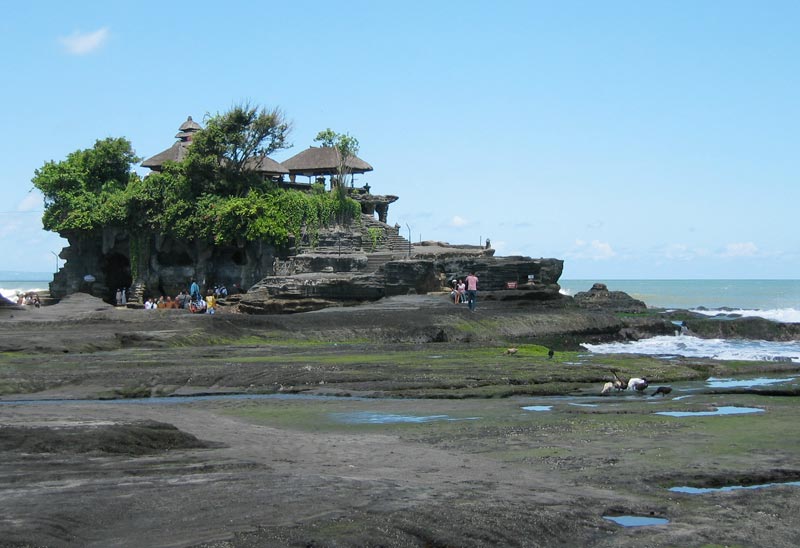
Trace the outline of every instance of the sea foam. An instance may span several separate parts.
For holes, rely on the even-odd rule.
[[[703,339],[691,336],[659,336],[632,342],[619,342],[599,344],[582,344],[589,352],[604,354],[638,354],[660,356],[676,356],[719,359],[724,360],[772,361],[791,361],[800,364],[800,341],[774,341],[723,339]]]
[[[691,311],[710,316],[717,316],[722,315],[726,316],[755,317],[760,317],[765,319],[783,323],[796,323],[800,322],[800,310],[793,308],[786,308],[766,310],[738,309],[733,309],[728,308],[724,309],[694,309]]]

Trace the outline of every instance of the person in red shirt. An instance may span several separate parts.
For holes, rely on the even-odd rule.
[[[477,296],[477,289],[478,279],[475,275],[474,272],[470,272],[466,279],[467,292],[467,296],[468,306],[471,311],[475,311]]]

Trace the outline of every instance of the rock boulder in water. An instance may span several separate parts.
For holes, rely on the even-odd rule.
[[[595,283],[589,291],[577,293],[574,297],[575,302],[582,308],[593,309],[600,309],[613,312],[643,312],[647,310],[647,306],[643,301],[633,298],[625,292],[619,291],[609,291],[606,285],[601,283]]]

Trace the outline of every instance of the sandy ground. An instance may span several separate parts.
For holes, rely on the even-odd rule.
[[[295,367],[250,360],[257,355],[270,356],[270,345],[229,346],[227,342],[191,345],[196,359],[175,345],[176,335],[209,337],[198,323],[212,321],[225,336],[251,336],[241,321],[266,333],[278,322],[302,322],[302,318],[223,321],[179,315],[152,320],[80,298],[63,318],[65,308],[40,309],[36,318],[0,311],[0,365],[6,390],[0,412],[0,546],[798,546],[800,541],[794,518],[800,510],[798,486],[736,491],[697,496],[669,492],[665,486],[800,480],[796,397],[696,393],[688,407],[705,409],[726,405],[758,406],[766,411],[762,416],[730,416],[689,422],[651,415],[651,409],[684,408],[686,400],[615,395],[596,407],[576,406],[565,400],[541,398],[446,399],[332,398],[186,401],[182,403],[79,401],[51,401],[55,398],[94,398],[136,376],[176,393],[177,379],[202,392],[245,390],[256,379],[275,374],[268,384],[297,382]],[[669,525],[622,528],[602,516],[626,514],[669,518]],[[449,418],[417,423],[354,424],[342,419],[364,415]],[[450,347],[420,342],[421,356],[450,351]],[[551,412],[536,413],[521,409],[530,403],[553,405]],[[318,318],[344,318],[339,312],[314,316],[310,323],[325,323]],[[324,357],[330,364],[341,349],[332,347]],[[34,392],[19,393],[25,382],[34,383]],[[10,401],[16,398],[52,400],[38,403]],[[421,305],[416,314],[437,313]]]

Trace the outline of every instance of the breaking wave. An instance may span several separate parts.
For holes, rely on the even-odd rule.
[[[789,361],[800,364],[800,341],[775,342],[771,341],[727,339],[703,339],[691,336],[658,336],[648,339],[631,342],[620,342],[597,344],[582,344],[589,352],[601,354],[638,354],[668,357],[684,357],[711,358],[721,360],[775,361]]]
[[[709,316],[744,317],[760,317],[765,319],[783,323],[796,323],[800,322],[800,310],[793,308],[787,308],[766,310],[736,309],[727,308],[723,309],[694,309],[691,311]]]

